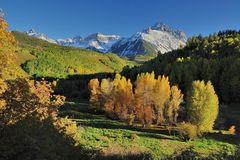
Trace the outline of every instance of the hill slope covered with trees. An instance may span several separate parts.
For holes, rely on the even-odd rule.
[[[30,76],[39,77],[66,78],[68,75],[87,74],[93,74],[93,73],[121,71],[124,66],[128,65],[133,66],[135,63],[120,58],[116,55],[110,53],[106,54],[102,54],[97,52],[86,50],[78,49],[70,47],[66,47],[53,44],[27,35],[23,33],[14,31],[13,34],[16,39],[19,43],[19,61],[24,62],[22,65],[23,68]],[[26,62],[23,61],[26,60]]]
[[[130,69],[126,69],[122,72],[125,76],[129,77],[134,81],[138,73],[145,72],[149,72],[154,71],[156,75],[165,75],[169,77],[171,84],[178,84],[182,91],[185,93],[191,85],[193,80],[200,80],[211,81],[219,97],[221,102],[230,103],[239,103],[240,99],[240,40],[240,32],[230,30],[228,31],[220,32],[217,34],[210,35],[206,37],[200,36],[190,38],[184,48],[180,49],[167,53],[163,55],[158,55],[158,57],[145,63],[141,66]]]

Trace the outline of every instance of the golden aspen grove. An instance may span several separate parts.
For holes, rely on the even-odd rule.
[[[99,83],[98,79],[94,79],[90,80],[89,84],[89,88],[91,92],[90,101],[93,105],[98,105],[98,108],[102,108],[108,115],[113,117],[116,116],[120,119],[125,121],[131,125],[134,121],[138,121],[144,126],[150,126],[152,123],[157,124],[173,124],[177,123],[178,111],[180,104],[183,100],[183,95],[177,86],[170,86],[169,82],[168,77],[163,76],[159,76],[156,79],[153,71],[152,73],[143,73],[138,75],[134,89],[130,80],[119,74],[117,74],[113,80],[109,79],[102,79],[101,83]]]

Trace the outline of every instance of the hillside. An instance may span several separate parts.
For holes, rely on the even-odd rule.
[[[220,32],[217,34],[210,35],[206,37],[199,36],[190,38],[184,48],[169,52],[163,55],[158,55],[158,57],[145,63],[141,66],[130,69],[125,69],[122,74],[129,77],[134,81],[138,73],[145,72],[150,72],[154,71],[156,75],[165,75],[169,76],[171,84],[175,84],[179,85],[182,90],[186,93],[190,86],[193,80],[203,80],[207,81],[210,80],[214,86],[217,93],[221,101],[227,103],[239,103],[240,95],[240,46],[239,48],[240,40],[240,32],[234,31],[228,30],[230,31]]]
[[[23,69],[31,76],[38,77],[66,78],[69,75],[90,74],[104,72],[112,72],[116,71],[117,72],[121,71],[123,67],[128,65],[132,67],[135,63],[119,58],[118,56],[110,53],[106,54],[102,54],[97,52],[69,47],[61,46],[54,44],[26,35],[26,34],[14,31],[13,34],[18,42],[20,47],[19,54],[19,60],[23,63],[26,59],[26,62],[22,64]]]

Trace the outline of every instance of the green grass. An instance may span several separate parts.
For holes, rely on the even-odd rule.
[[[140,55],[136,55],[134,58],[134,61],[140,64],[141,64],[152,59],[156,57],[156,56],[145,55],[143,54],[138,54]]]
[[[120,72],[124,66],[131,66],[135,65],[135,62],[128,61],[120,58],[116,55],[111,53],[104,54],[88,50],[76,49],[76,48],[60,46],[32,37],[26,35],[26,34],[18,32],[13,32],[14,36],[19,42],[20,49],[19,52],[20,58],[19,56],[19,61],[23,63],[23,68],[30,76],[41,77],[64,78],[70,75],[92,74],[96,73],[107,72]]]
[[[240,138],[237,136],[223,135],[216,133],[211,134],[204,138],[200,138],[193,141],[186,142],[179,140],[179,138],[172,133],[170,136],[168,132],[164,127],[156,127],[143,129],[138,126],[130,127],[126,123],[114,120],[107,119],[104,115],[98,115],[92,114],[93,108],[89,107],[85,101],[80,103],[67,103],[65,107],[63,108],[62,115],[67,115],[76,121],[78,124],[81,136],[79,143],[84,146],[87,150],[99,150],[106,155],[110,154],[125,155],[136,153],[147,153],[151,155],[155,159],[164,159],[178,155],[189,149],[196,154],[199,158],[205,158],[210,156],[222,154],[229,155],[233,155],[235,151],[237,145]]]

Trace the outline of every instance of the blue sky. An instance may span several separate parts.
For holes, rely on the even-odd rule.
[[[0,7],[5,11],[6,15],[5,17],[10,25],[10,30],[15,30],[24,31],[33,28],[42,33],[46,34],[52,38],[63,38],[75,36],[75,35],[86,36],[92,33],[99,32],[106,34],[118,34],[126,37],[130,36],[134,33],[154,24],[158,21],[160,21],[172,27],[185,31],[188,36],[196,35],[200,34],[204,35],[226,29],[240,29],[240,0],[0,0]]]

